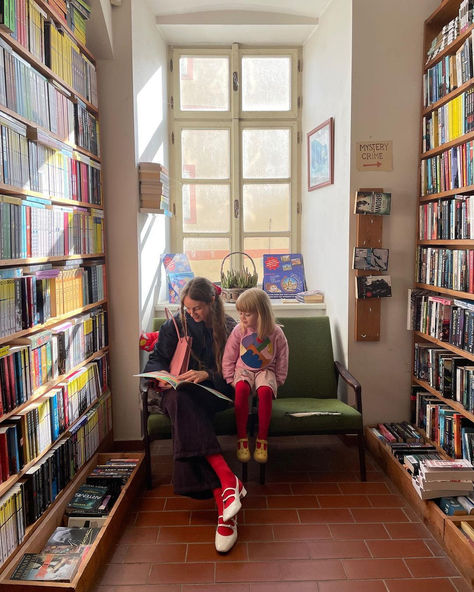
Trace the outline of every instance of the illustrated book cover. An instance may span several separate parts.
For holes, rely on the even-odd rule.
[[[391,193],[357,191],[355,201],[354,213],[357,214],[380,215],[389,215],[391,210]]]
[[[67,515],[103,515],[106,511],[106,506],[104,506],[107,502],[108,492],[108,488],[104,486],[99,486],[87,484],[82,484],[74,494],[67,506],[65,511]]]
[[[364,248],[354,247],[353,265],[353,269],[381,271],[387,271],[388,267],[389,253],[389,249],[373,248]]]
[[[208,387],[200,383],[196,383],[188,381],[180,381],[178,377],[172,375],[165,371],[152,371],[135,375],[135,376],[140,377],[152,378],[158,381],[163,381],[167,383],[176,390],[185,389],[193,392],[199,395],[206,394],[206,392],[227,402],[232,405],[234,401],[222,393],[210,387]]]
[[[390,297],[392,296],[391,287],[391,276],[385,275],[372,276],[356,276],[356,297],[359,299],[366,299],[373,298]]]
[[[59,582],[68,582],[72,580],[78,569],[82,558],[82,553],[57,554],[53,553],[25,553],[11,576],[12,580],[56,581]]]
[[[67,554],[73,552],[80,552],[92,545],[101,528],[83,528],[65,527],[59,526],[54,531],[48,540],[42,552],[46,553]]]
[[[292,253],[288,254],[263,254],[263,264],[264,274],[262,287],[271,299],[295,299],[297,294],[306,291],[306,285],[303,258],[300,253]]]
[[[179,303],[180,299],[180,291],[188,281],[194,277],[187,255],[184,253],[171,253],[162,255],[162,262],[166,273],[168,285],[168,299],[170,303]]]

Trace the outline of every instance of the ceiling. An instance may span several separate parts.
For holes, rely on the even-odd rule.
[[[213,0],[147,0],[156,18],[157,25],[165,41],[171,44],[228,44],[233,43],[267,45],[303,45],[318,27],[318,18],[332,0],[246,0],[213,2]]]

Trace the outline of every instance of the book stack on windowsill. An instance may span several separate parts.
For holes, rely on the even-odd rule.
[[[300,292],[295,295],[296,301],[306,303],[324,303],[324,293],[319,290],[309,290],[307,291]]]
[[[169,182],[168,169],[159,163],[143,162],[139,164],[140,203],[140,207],[146,209],[159,210],[165,213],[169,212]]]
[[[423,499],[433,499],[451,496],[472,496],[473,492],[474,468],[470,462],[465,459],[449,460],[440,459],[436,460],[425,460],[420,463],[419,474],[412,479],[413,485],[419,496]]]

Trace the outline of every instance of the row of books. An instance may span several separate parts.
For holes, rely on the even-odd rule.
[[[53,257],[79,255],[102,254],[104,250],[104,235],[103,210],[55,205],[50,201],[35,197],[23,199],[9,196],[0,196],[0,227],[1,231],[0,250],[0,259],[22,259],[40,257]]]
[[[433,39],[430,46],[427,51],[427,62],[435,58],[438,53],[440,52],[457,38],[460,33],[460,21],[459,14],[451,19],[448,23],[444,25],[438,35],[436,35]]]
[[[414,376],[420,380],[426,381],[431,387],[439,392],[444,398],[457,401],[469,411],[474,411],[473,403],[474,389],[473,372],[474,368],[471,361],[445,349],[436,347],[429,343],[423,342],[416,342],[414,348]]]
[[[474,425],[464,418],[463,414],[444,403],[442,399],[430,393],[417,388],[415,392],[416,402],[416,426],[424,430],[428,437],[448,454],[454,458],[464,458],[472,462],[473,458],[474,430]]]
[[[418,246],[417,250],[416,265],[416,282],[463,292],[474,293],[474,249],[457,249],[434,247]]]
[[[86,22],[89,18],[91,9],[88,3],[84,0],[70,0],[66,5],[67,10],[66,19],[67,24],[73,32],[76,39],[85,46],[86,44]]]
[[[445,151],[441,154],[434,156],[434,157],[421,160],[421,195],[424,196],[457,189],[474,184],[474,174],[473,165],[474,161],[473,150],[473,142],[470,141]]]
[[[474,75],[474,64],[472,58],[472,52],[473,40],[470,35],[457,51],[451,55],[447,55],[425,72],[423,76],[424,107],[428,107],[471,79]]]
[[[451,516],[458,515],[469,515],[474,513],[474,495],[466,495],[464,496],[448,496],[439,498],[437,502],[442,511],[446,514]]]
[[[439,239],[454,240],[469,240],[474,239],[474,197],[466,195],[457,195],[450,199],[442,199],[424,203],[419,206],[419,240],[435,240]]]
[[[423,499],[435,499],[447,496],[460,496],[473,494],[474,469],[471,463],[464,459],[455,460],[443,459],[437,460],[423,460],[420,464],[420,468],[418,474],[412,478],[412,483],[419,496]]]
[[[81,308],[86,305],[101,301],[106,297],[105,265],[92,261],[73,265],[54,266],[50,269],[35,272],[30,275],[8,279],[0,279],[0,338],[44,323],[50,319]]]
[[[10,412],[30,399],[36,390],[62,375],[72,371],[75,367],[105,346],[105,313],[102,311],[87,318],[78,319],[78,324],[67,323],[52,330],[38,333],[30,337],[18,338],[13,345],[5,345],[0,348],[0,416]],[[94,360],[99,369],[100,382],[103,387],[108,384],[108,366],[106,357],[99,357]]]
[[[0,112],[0,139],[1,143],[0,160],[0,183],[11,185],[23,190],[29,190],[42,193],[46,197],[75,200],[97,205],[101,205],[101,185],[100,164],[39,130],[35,130],[34,139],[26,139],[27,126]]]
[[[422,148],[423,152],[430,150],[459,137],[474,130],[474,89],[471,88],[432,112],[423,118],[422,123],[423,127]]]
[[[416,330],[453,345],[470,353],[474,353],[473,333],[474,329],[474,316],[473,303],[469,301],[433,296],[432,292],[416,289],[410,289],[407,325],[408,329]]]

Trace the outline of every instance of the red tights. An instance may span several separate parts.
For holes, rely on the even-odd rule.
[[[248,402],[250,391],[250,385],[245,381],[240,381],[236,383],[235,392],[235,412],[237,432],[238,439],[247,438]],[[257,389],[258,405],[258,433],[257,438],[267,440],[272,408],[273,392],[271,388],[267,386],[262,386]]]

